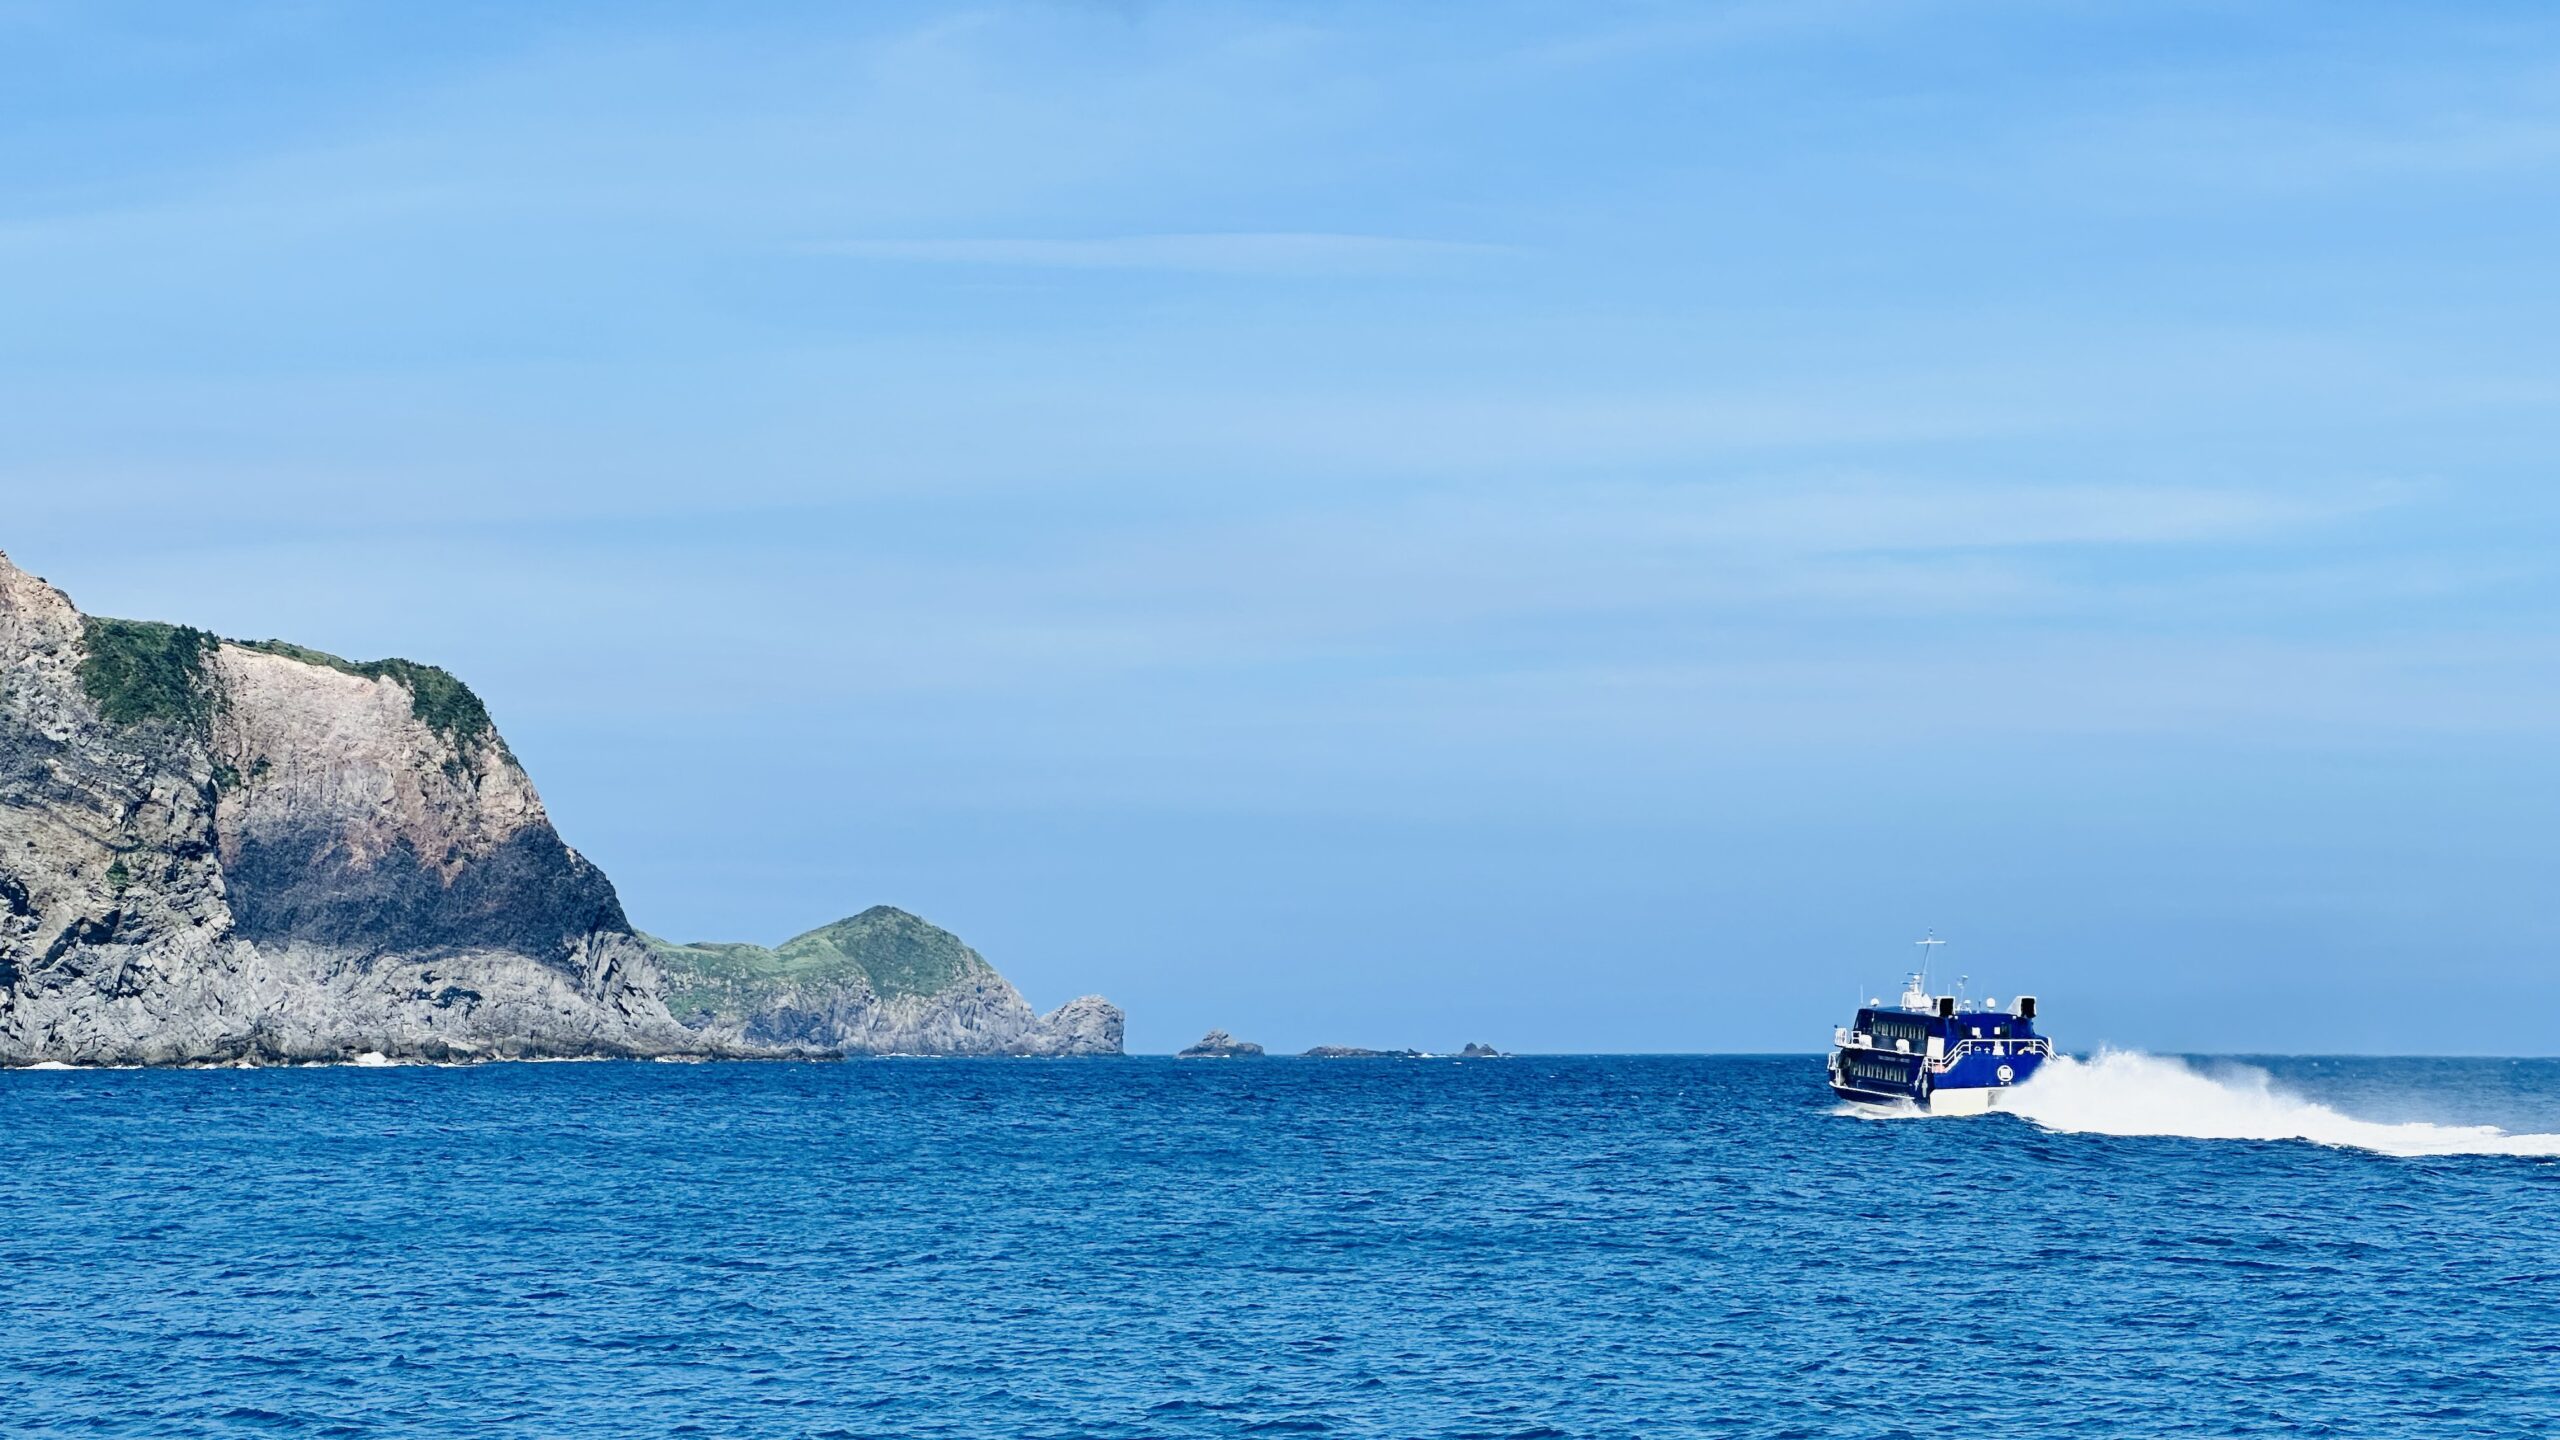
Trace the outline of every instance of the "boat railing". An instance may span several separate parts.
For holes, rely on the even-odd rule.
[[[1944,1074],[1960,1060],[1971,1054],[1984,1054],[2000,1057],[2032,1055],[2042,1057],[2051,1055],[2051,1041],[2042,1037],[1968,1038],[1960,1041],[1943,1055],[1928,1062],[1930,1070]]]

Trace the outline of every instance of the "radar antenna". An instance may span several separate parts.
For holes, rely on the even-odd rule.
[[[1922,967],[1910,975],[1903,998],[1903,1005],[1906,1010],[1923,1011],[1933,1008],[1927,985],[1927,971],[1935,948],[1947,944],[1931,931],[1922,939],[1913,943],[1922,948]]]

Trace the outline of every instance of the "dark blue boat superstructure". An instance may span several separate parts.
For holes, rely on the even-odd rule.
[[[1858,1011],[1854,1025],[1837,1029],[1828,1071],[1831,1087],[1841,1099],[1875,1105],[1912,1105],[1931,1110],[1981,1110],[1997,1108],[2002,1092],[2026,1081],[2052,1052],[2051,1043],[2035,1031],[2036,1001],[2022,996],[2004,1010],[1988,999],[1974,1005],[1955,996],[1929,994],[1922,976],[1914,975],[1898,1008],[1873,1004]]]

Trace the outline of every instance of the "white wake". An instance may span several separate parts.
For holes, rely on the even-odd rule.
[[[2185,1062],[2136,1052],[2102,1051],[2088,1060],[2056,1055],[2003,1100],[2002,1108],[2055,1132],[2248,1140],[2298,1140],[2400,1156],[2495,1155],[2560,1156],[2560,1134],[2513,1134],[2495,1127],[2363,1120],[2280,1089],[2265,1071],[2237,1065],[2204,1073]]]

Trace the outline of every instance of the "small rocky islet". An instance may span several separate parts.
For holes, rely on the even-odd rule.
[[[1384,1050],[1350,1046],[1320,1045],[1303,1052],[1301,1058],[1320,1059],[1361,1059],[1384,1058],[1406,1059],[1449,1058],[1432,1052],[1409,1049]],[[1454,1058],[1476,1059],[1483,1058],[1505,1058],[1503,1052],[1477,1042],[1468,1042]]]
[[[1324,1059],[1424,1058],[1424,1052],[1413,1050],[1382,1050],[1359,1047],[1332,1045],[1318,1045],[1301,1053],[1301,1058]]]
[[[1224,1030],[1212,1029],[1198,1042],[1176,1053],[1178,1059],[1234,1058],[1257,1058],[1266,1055],[1265,1047],[1257,1043],[1238,1040]]]
[[[1265,1047],[1254,1042],[1240,1041],[1224,1030],[1213,1029],[1199,1041],[1177,1053],[1177,1059],[1256,1058],[1266,1056]],[[1335,1045],[1319,1045],[1302,1052],[1298,1058],[1331,1060],[1340,1059],[1414,1059],[1437,1058],[1429,1052],[1410,1049],[1385,1050]],[[1481,1043],[1470,1042],[1458,1054],[1458,1058],[1502,1058],[1502,1052]]]

